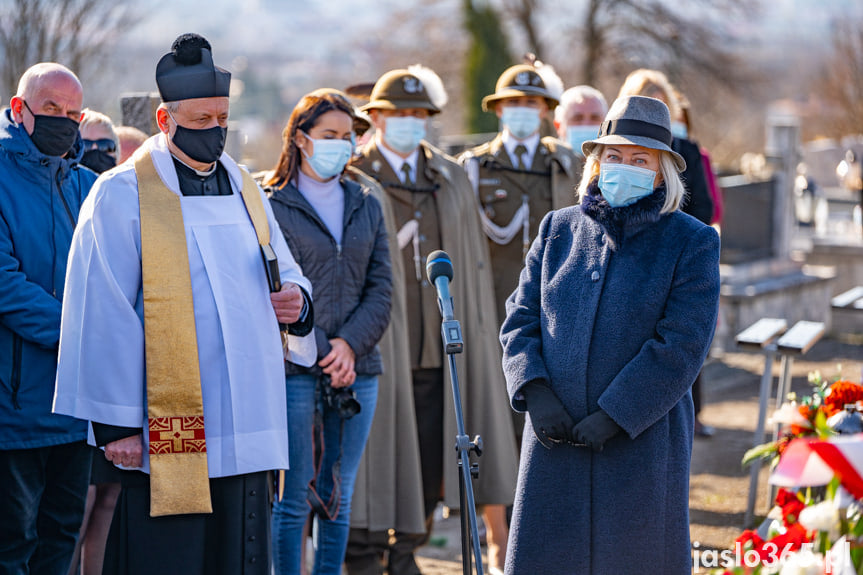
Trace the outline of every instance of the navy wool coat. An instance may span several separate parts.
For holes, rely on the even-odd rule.
[[[518,286],[507,302],[507,317],[501,329],[504,368],[512,406],[519,411],[527,409],[520,390],[527,383],[538,378],[550,386],[576,422],[601,408],[623,429],[598,452],[565,444],[546,449],[537,441],[528,415],[526,420],[506,569],[506,574],[598,574],[627,573],[637,569],[668,575],[691,573],[688,507],[689,473],[694,417],[690,388],[705,359],[715,327],[719,295],[719,238],[714,229],[681,212],[658,214],[665,196],[664,187],[632,205],[617,209],[618,220],[607,218],[612,211],[594,187],[581,205],[551,212],[545,217],[529,253]]]

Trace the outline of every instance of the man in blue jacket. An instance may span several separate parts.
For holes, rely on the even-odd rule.
[[[77,163],[84,150],[78,131],[83,99],[81,83],[71,71],[56,63],[39,63],[26,70],[8,107],[0,113],[0,328],[0,526],[0,573],[29,574],[66,573],[83,514],[91,460],[86,448],[87,422],[52,413],[62,301],[68,251],[81,204],[97,175]]]

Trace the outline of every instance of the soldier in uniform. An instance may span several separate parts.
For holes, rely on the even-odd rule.
[[[477,503],[508,505],[513,499],[517,466],[517,453],[500,364],[500,349],[497,339],[498,321],[493,301],[483,295],[493,291],[487,246],[483,240],[476,201],[465,173],[453,159],[424,141],[428,118],[440,112],[440,100],[429,93],[444,93],[438,77],[426,69],[426,73],[404,70],[389,71],[376,82],[369,102],[361,109],[369,113],[376,135],[361,151],[355,166],[376,180],[384,191],[384,207],[392,212],[392,233],[396,236],[403,270],[408,348],[416,419],[392,422],[393,439],[407,433],[417,433],[421,460],[422,494],[427,532],[418,534],[396,532],[393,545],[388,544],[386,534],[352,529],[346,561],[350,573],[382,573],[378,557],[388,550],[390,575],[414,575],[420,573],[414,559],[414,550],[426,541],[434,509],[443,496],[448,506],[457,507],[459,491],[456,454],[453,450],[456,428],[451,387],[440,335],[441,320],[436,291],[425,276],[425,259],[432,250],[446,249],[454,264],[454,277],[451,285],[455,316],[461,322],[465,347],[460,376],[465,425],[470,434],[480,434],[485,439],[479,479],[473,482]],[[370,462],[391,452],[390,442],[369,442],[366,455]],[[401,499],[402,493],[390,493],[388,499]],[[380,505],[392,504],[381,499]]]
[[[559,102],[549,91],[543,78],[534,66],[520,63],[505,70],[497,81],[495,92],[482,100],[483,110],[496,113],[503,127],[493,140],[465,152],[459,158],[468,175],[481,207],[480,217],[488,242],[493,271],[496,308],[501,322],[506,316],[504,302],[517,286],[525,255],[537,232],[539,223],[547,212],[575,203],[575,190],[583,164],[563,142],[555,138],[541,136],[541,121]],[[485,509],[484,519],[489,532],[489,561],[493,569],[503,565],[508,531],[503,508],[489,507]],[[524,416],[511,411],[517,443],[520,444]]]
[[[494,139],[462,154],[459,160],[465,167],[482,208],[481,216],[483,229],[489,240],[495,286],[495,298],[500,320],[505,317],[504,302],[516,287],[525,254],[536,233],[542,218],[548,211],[575,204],[575,188],[583,166],[570,149],[556,138],[540,137],[541,118],[559,103],[546,88],[545,82],[533,66],[522,64],[506,69],[497,81],[495,93],[484,97],[482,104],[485,111],[493,112],[501,119],[502,129]]]

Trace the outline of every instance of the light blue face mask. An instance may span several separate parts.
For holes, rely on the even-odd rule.
[[[687,127],[685,123],[679,121],[671,122],[671,131],[673,136],[680,139],[688,139],[688,131]]]
[[[385,125],[383,138],[387,145],[394,150],[402,154],[408,154],[417,148],[426,135],[426,120],[410,116],[390,116],[385,119]]]
[[[538,132],[541,122],[540,114],[538,109],[534,108],[518,106],[507,106],[502,109],[501,120],[502,123],[516,139],[522,140]]]
[[[657,173],[654,171],[625,164],[603,163],[600,167],[600,172],[598,184],[600,191],[611,207],[615,208],[629,205],[650,194],[654,191],[654,181]]]
[[[341,173],[352,156],[354,147],[353,143],[354,137],[349,141],[338,139],[313,139],[303,132],[306,138],[313,144],[314,150],[310,157],[303,149],[302,151],[305,158],[314,172],[323,180],[327,180]]]
[[[591,140],[597,137],[600,129],[600,125],[575,125],[566,127],[566,138],[567,142],[576,154],[583,157],[582,148],[582,144],[586,141]]]

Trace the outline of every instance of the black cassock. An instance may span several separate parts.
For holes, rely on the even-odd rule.
[[[122,487],[106,547],[103,575],[270,575],[270,552],[269,489],[271,473],[263,472],[209,480],[214,513],[150,517],[150,497],[149,476],[141,472],[123,472]]]

